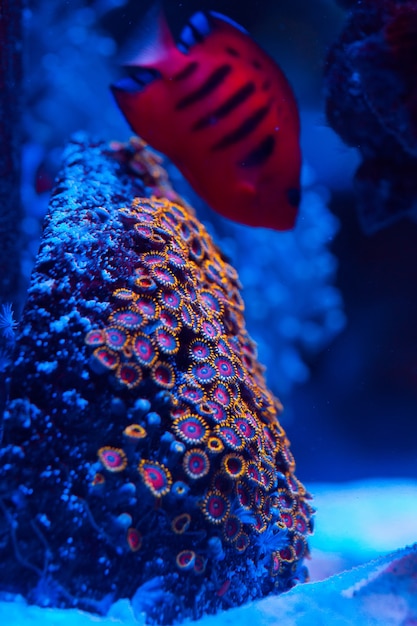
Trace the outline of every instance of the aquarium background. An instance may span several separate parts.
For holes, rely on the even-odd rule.
[[[412,524],[404,535],[393,531],[372,551],[357,546],[362,532],[368,546],[375,522],[365,507],[342,509],[334,519],[325,504],[335,502],[336,492],[348,503],[364,502],[373,489],[387,493],[385,511],[383,497],[375,509],[381,517],[394,509],[391,524],[400,528],[416,513],[406,493],[417,476],[417,246],[417,225],[410,212],[371,233],[362,231],[352,180],[360,158],[355,148],[346,146],[328,125],[325,114],[326,89],[323,76],[326,54],[344,26],[349,2],[329,0],[212,1],[192,0],[181,2],[166,0],[163,5],[174,33],[178,34],[187,18],[198,9],[212,9],[226,14],[247,28],[254,37],[282,66],[295,90],[302,118],[303,180],[304,196],[295,232],[279,233],[236,225],[213,213],[195,194],[172,166],[167,165],[176,189],[194,204],[197,213],[239,272],[243,285],[248,331],[258,344],[260,361],[265,364],[268,385],[286,406],[281,421],[289,437],[297,464],[297,475],[314,493],[317,483],[335,483],[324,490],[330,496],[320,504],[321,490],[317,487],[318,552],[326,546],[333,529],[336,539],[330,549],[344,557],[323,572],[331,573],[344,565],[359,562],[395,547],[388,542],[389,536],[411,542]],[[107,88],[110,82],[123,74],[120,68],[126,43],[132,40],[151,3],[138,0],[73,0],[63,3],[27,2],[24,14],[24,51],[22,185],[24,216],[21,226],[21,273],[27,287],[40,240],[43,219],[63,148],[72,134],[81,130],[99,138],[125,140],[131,135]],[[335,530],[340,519],[351,512],[353,521],[364,516],[366,529],[352,521],[353,537],[348,547]],[[344,496],[345,482],[370,479],[355,490]],[[17,318],[25,302],[25,290],[14,307]],[[321,517],[327,532],[320,536]],[[1,294],[1,302],[8,302],[7,294]]]
[[[369,235],[361,231],[351,179],[359,159],[355,149],[346,147],[326,123],[323,70],[328,49],[340,33],[348,13],[334,0],[255,1],[167,1],[163,4],[174,34],[178,35],[187,18],[197,10],[209,8],[223,12],[243,25],[283,67],[295,90],[302,116],[302,132],[304,197],[295,233],[281,233],[239,226],[223,219],[204,205],[171,166],[170,172],[178,190],[195,205],[199,215],[238,269],[243,284],[248,329],[259,345],[259,358],[266,366],[268,383],[286,406],[282,420],[291,440],[300,478],[305,481],[335,481],[381,476],[416,476],[417,342],[416,318],[417,308],[417,271],[416,222],[405,217]],[[143,1],[104,0],[51,3],[45,1],[29,2],[25,11],[24,149],[22,190],[25,214],[22,226],[25,243],[22,252],[22,274],[28,281],[39,242],[43,218],[61,152],[72,133],[82,130],[105,139],[127,140],[131,133],[107,89],[110,82],[123,74],[119,66],[127,45],[133,42],[152,3]]]

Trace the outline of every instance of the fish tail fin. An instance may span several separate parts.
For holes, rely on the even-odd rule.
[[[159,69],[164,65],[177,48],[166,19],[161,0],[156,0],[152,5],[142,21],[126,45],[123,51],[123,65],[128,66],[139,66],[148,68]]]

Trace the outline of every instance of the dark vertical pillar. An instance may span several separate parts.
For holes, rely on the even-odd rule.
[[[20,272],[19,253],[19,225],[21,217],[20,188],[20,132],[22,60],[22,0],[0,0],[0,301],[16,301],[18,296]]]

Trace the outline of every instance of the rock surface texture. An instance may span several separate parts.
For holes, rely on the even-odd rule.
[[[267,389],[255,347],[245,329],[238,276],[189,208],[176,197],[156,157],[137,142],[112,148],[79,137],[68,147],[52,199],[17,341],[15,361],[9,373],[9,397],[3,421],[3,439],[0,454],[0,588],[19,593],[35,604],[82,608],[103,614],[117,598],[132,598],[136,613],[145,612],[149,623],[168,623],[199,616],[288,589],[307,577],[303,559],[309,553],[306,538],[312,529],[310,496],[294,475],[294,463],[285,434],[277,419],[283,407]]]

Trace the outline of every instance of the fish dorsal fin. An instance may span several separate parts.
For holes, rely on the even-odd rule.
[[[213,21],[214,20],[218,20],[235,28],[241,32],[245,34],[249,34],[248,31],[239,24],[230,18],[220,13],[214,11],[210,11],[209,14]]]
[[[178,47],[183,53],[188,53],[189,49],[195,45],[202,42],[209,35],[212,30],[212,25],[210,20],[210,16],[208,12],[199,11],[191,16],[191,17],[182,29],[178,43]]]
[[[243,33],[247,34],[247,31],[237,23],[222,14],[212,11],[200,11],[192,15],[192,16],[183,28],[180,35],[178,43],[178,47],[183,53],[187,54],[192,47],[204,41],[216,28],[220,22],[236,29]]]
[[[151,7],[147,13],[134,34],[130,39],[123,52],[123,57],[122,64],[126,66],[137,66],[158,69],[170,58],[176,49],[176,45],[167,22],[165,16],[161,2],[157,1]]]

